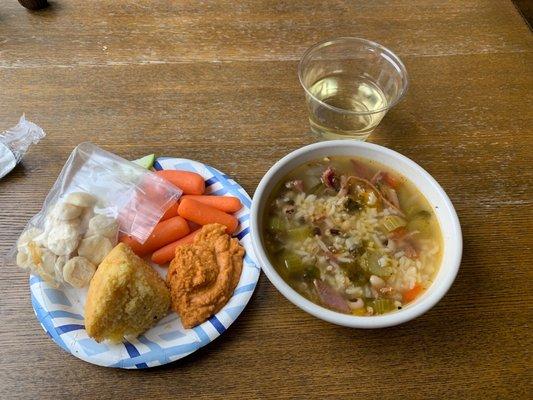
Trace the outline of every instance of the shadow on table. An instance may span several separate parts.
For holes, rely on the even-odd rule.
[[[422,124],[418,123],[414,116],[407,110],[397,109],[393,108],[388,112],[375,130],[369,137],[368,141],[388,147],[397,144],[412,145],[417,142],[426,131]]]
[[[0,179],[0,189],[2,186],[2,184],[6,184],[11,183],[15,184],[18,180],[22,180],[31,174],[31,167],[29,170],[24,164],[24,160],[22,162],[16,165],[13,170],[12,170],[6,175]]]
[[[47,6],[43,8],[39,9],[34,9],[26,8],[27,11],[35,15],[40,16],[38,15],[45,16],[53,16],[57,15],[58,12],[64,9],[64,7],[60,2],[56,1],[51,1],[49,0]]]
[[[515,6],[531,30],[533,26],[533,3],[529,0],[513,0],[513,2]]]

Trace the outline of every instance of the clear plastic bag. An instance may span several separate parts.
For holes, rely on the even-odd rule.
[[[45,137],[45,133],[40,127],[33,123],[26,120],[24,115],[22,115],[17,125],[0,134],[0,179],[11,171],[21,160],[27,151],[31,144],[35,144]]]
[[[10,254],[9,259],[24,268],[38,274],[48,282],[57,286],[65,281],[75,286],[89,280],[90,268],[80,264],[80,256],[90,261],[96,267],[106,251],[116,244],[117,236],[116,227],[121,234],[130,235],[141,243],[145,242],[164,213],[181,195],[182,191],[153,173],[135,164],[106,151],[90,143],[82,143],[74,149],[46,198],[41,211],[30,220]],[[71,282],[63,278],[72,273],[71,268],[75,272]]]

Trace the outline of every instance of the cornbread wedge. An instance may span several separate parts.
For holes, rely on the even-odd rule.
[[[170,293],[165,283],[151,266],[139,257],[125,244],[119,243],[105,258],[99,266],[90,284],[85,309],[85,325],[87,333],[98,342],[108,339],[114,342],[121,342],[125,336],[137,336],[144,332],[167,314],[170,304]]]

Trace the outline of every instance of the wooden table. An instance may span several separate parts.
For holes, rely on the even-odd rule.
[[[58,0],[41,12],[28,12],[15,1],[4,0],[0,8],[0,126],[11,127],[22,113],[45,129],[49,136],[29,153],[21,166],[0,182],[0,254],[6,253],[29,218],[37,211],[70,152],[81,141],[90,141],[129,159],[153,152],[205,161],[233,175],[251,194],[268,167],[288,152],[316,140],[308,132],[303,93],[296,76],[297,63],[304,50],[317,41],[336,36],[360,36],[380,42],[399,54],[410,73],[411,87],[407,97],[389,113],[369,140],[404,153],[428,170],[446,190],[459,213],[464,235],[464,253],[460,272],[449,294],[429,313],[400,327],[368,331],[341,328],[315,319],[292,305],[262,276],[252,300],[237,322],[218,340],[185,359],[155,370],[137,371],[112,370],[87,364],[62,351],[44,334],[32,312],[26,274],[9,264],[0,273],[0,398],[325,398],[392,399],[525,398],[531,394],[531,277],[533,98],[532,35],[511,2],[478,0],[292,1],[224,0],[138,1],[112,0],[93,2]]]

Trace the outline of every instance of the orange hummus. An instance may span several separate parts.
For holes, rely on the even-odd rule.
[[[196,237],[193,244],[185,245],[177,248],[175,256],[169,267],[167,274],[167,282],[171,291],[171,308],[180,315],[184,328],[191,328],[203,322],[216,313],[228,302],[240,278],[243,264],[244,250],[237,240],[225,233],[226,227],[220,224],[210,224],[204,226]]]

